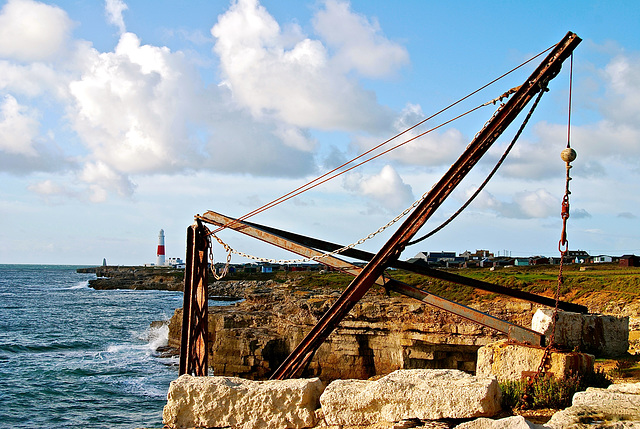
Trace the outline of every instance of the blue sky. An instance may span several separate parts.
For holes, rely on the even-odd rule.
[[[100,264],[105,257],[110,264],[131,265],[154,262],[158,230],[165,229],[167,256],[184,257],[185,232],[194,215],[211,209],[237,218],[282,195],[403,130],[558,42],[570,30],[584,39],[574,53],[572,143],[578,154],[572,173],[571,216],[568,229],[569,247],[599,255],[640,254],[640,64],[639,9],[633,1],[494,2],[266,1],[109,1],[101,2],[9,0],[0,3],[0,263]],[[487,249],[497,254],[557,256],[564,166],[558,155],[566,144],[569,69],[566,63],[506,162],[473,204],[449,226],[428,240],[404,250],[403,259],[424,251]],[[431,188],[496,109],[492,105],[257,216],[252,221],[344,244],[352,243],[380,228]],[[510,127],[422,230],[426,233],[456,211],[483,180],[516,131],[517,124]],[[456,114],[490,100],[524,81],[536,61],[426,125],[434,126]],[[228,230],[219,235],[235,249],[256,256],[287,259],[295,256]],[[377,251],[394,227],[361,245],[364,250]],[[214,246],[216,260],[224,260],[222,247]]]

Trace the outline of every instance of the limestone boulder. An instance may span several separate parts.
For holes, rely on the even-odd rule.
[[[571,407],[555,413],[545,426],[552,429],[558,429],[570,427],[607,428],[632,428],[640,427],[640,383],[611,385],[608,389],[594,388],[589,388],[585,391],[576,393],[573,398]]]
[[[495,377],[500,382],[518,380],[522,378],[524,373],[536,372],[542,360],[544,352],[544,348],[509,343],[508,341],[504,340],[489,344],[479,349],[476,370],[477,375],[485,377]],[[563,378],[573,373],[583,373],[593,371],[595,359],[593,355],[575,352],[569,353],[552,352],[550,356],[550,366],[546,368],[547,373],[551,373],[557,378]]]
[[[328,385],[320,399],[326,425],[369,425],[381,422],[396,422],[408,419],[433,420],[448,418],[456,419],[492,416],[500,411],[500,400],[501,394],[497,381],[493,378],[473,376],[459,370],[427,369],[414,369],[410,370],[398,370],[376,381],[364,380],[337,380]]]
[[[540,425],[530,422],[521,416],[512,416],[505,418],[496,420],[487,418],[481,418],[466,422],[456,426],[455,429],[545,429],[544,425]]]
[[[171,382],[168,394],[168,400],[163,412],[163,422],[168,428],[218,427],[230,427],[248,429],[305,428],[315,426],[315,414],[324,385],[318,378],[310,379],[296,379],[280,381],[255,381],[232,377],[193,377],[186,374]]]
[[[621,317],[598,314],[587,314],[559,311],[555,331],[554,342],[570,349],[577,348],[581,351],[604,357],[615,357],[626,353],[629,347],[629,316]],[[537,309],[532,319],[532,329],[545,335],[547,339],[551,336],[553,317],[553,309]]]

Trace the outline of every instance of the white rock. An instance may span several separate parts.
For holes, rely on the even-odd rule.
[[[535,424],[528,421],[523,416],[513,416],[496,420],[486,418],[481,418],[460,424],[455,427],[455,429],[544,429],[544,426]]]
[[[171,382],[168,394],[168,400],[163,412],[163,423],[170,428],[219,427],[229,426],[246,429],[261,428],[305,428],[315,425],[315,410],[318,406],[319,397],[322,392],[323,384],[318,378],[310,379],[298,379],[279,381],[254,381],[233,377],[195,377],[184,375]]]
[[[618,392],[613,390],[590,387],[585,391],[575,393],[573,399],[572,404],[576,406],[592,407],[593,408],[611,415],[617,416],[626,420],[640,420],[640,395]]]
[[[457,370],[441,370],[415,369],[413,370],[398,370],[376,381],[358,380],[337,380],[328,385],[320,399],[326,423],[330,425],[366,425],[381,422],[395,422],[406,419],[435,420],[445,418],[470,418],[495,415],[500,409],[500,399],[501,393],[497,382],[494,378],[476,377]]]
[[[616,392],[640,395],[640,381],[635,383],[628,383],[612,384],[608,386],[608,390],[614,391]]]
[[[554,429],[561,429],[570,427],[621,428],[635,428],[640,427],[640,394],[637,393],[640,383],[622,385],[612,385],[609,389],[589,388],[585,391],[578,392],[574,395],[571,407],[555,413],[545,426]],[[597,422],[585,427],[584,422]]]
[[[572,349],[577,347],[582,351],[600,356],[618,356],[626,353],[629,347],[629,317],[620,317],[598,314],[587,314],[559,311],[554,338],[554,342]],[[532,330],[543,333],[548,340],[551,334],[553,309],[538,309],[532,319]]]
[[[544,355],[544,348],[510,343],[506,339],[485,345],[480,348],[477,353],[476,376],[495,377],[500,382],[522,379],[524,373],[536,373]],[[595,356],[583,353],[573,353],[551,352],[546,370],[557,378],[562,379],[574,373],[583,373],[593,371]]]

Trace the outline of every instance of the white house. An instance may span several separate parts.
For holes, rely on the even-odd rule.
[[[613,258],[611,256],[605,255],[599,255],[597,256],[592,257],[593,263],[608,263],[613,262]]]

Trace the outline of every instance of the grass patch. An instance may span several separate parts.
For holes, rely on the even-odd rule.
[[[333,289],[344,290],[354,278],[353,276],[347,274],[336,272],[330,272],[326,273],[311,273],[300,277],[297,282],[297,287],[299,288],[312,290],[316,289],[320,290],[329,287]]]
[[[527,380],[507,381],[499,384],[502,391],[502,408],[515,410],[526,409],[543,409],[547,408],[556,409],[566,408],[571,405],[572,397],[576,392],[584,390],[588,387],[608,387],[613,381],[602,371],[595,371],[583,374],[572,375],[564,379],[557,379],[543,376],[535,378],[532,383]]]

